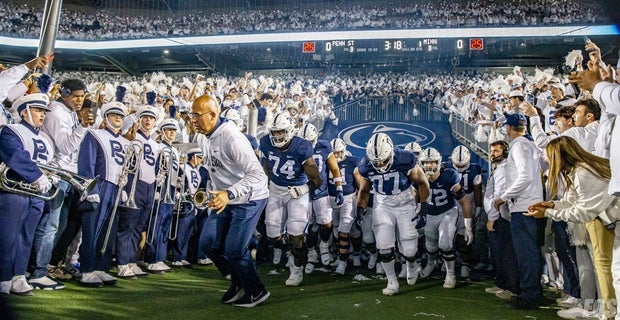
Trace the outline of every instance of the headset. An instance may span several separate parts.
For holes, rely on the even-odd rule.
[[[65,87],[61,87],[59,90],[62,96],[65,97],[71,96],[72,92],[71,90]]]
[[[509,144],[506,142],[502,140],[499,140],[493,143],[501,145],[503,149],[502,156],[505,159],[507,159],[509,154]],[[491,160],[493,160],[492,158]]]

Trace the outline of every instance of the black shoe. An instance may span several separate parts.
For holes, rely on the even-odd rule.
[[[258,293],[259,294],[254,295],[246,294],[233,304],[234,306],[250,308],[255,306],[265,301],[270,296],[270,292],[266,291],[267,290],[263,290]]]
[[[229,288],[224,294],[221,299],[222,303],[227,304],[229,304],[237,301],[241,298],[242,294],[242,288],[237,286],[233,284],[232,283],[230,287]]]
[[[511,299],[507,304],[508,308],[512,309],[525,310],[535,310],[539,308],[540,304],[540,303],[536,301],[532,301],[524,299],[518,296],[515,296],[511,298]]]

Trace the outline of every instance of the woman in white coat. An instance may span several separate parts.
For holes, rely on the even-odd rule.
[[[599,308],[598,312],[605,312],[605,318],[613,316],[616,309],[615,297],[620,294],[620,225],[614,231],[610,230],[615,226],[616,220],[620,220],[620,206],[616,198],[607,193],[611,172],[608,160],[594,155],[586,151],[572,138],[565,136],[561,136],[549,142],[546,147],[546,151],[549,163],[549,189],[552,198],[556,196],[560,187],[564,184],[564,194],[561,200],[540,202],[530,205],[527,215],[539,218],[548,217],[558,221],[576,222],[585,223],[592,242],[595,267],[605,308]]]

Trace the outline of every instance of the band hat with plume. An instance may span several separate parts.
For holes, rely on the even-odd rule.
[[[43,109],[50,112],[50,108],[48,106],[50,101],[48,95],[45,93],[33,93],[31,94],[25,95],[17,99],[13,102],[13,106],[21,116],[21,112],[28,107],[35,108]]]
[[[159,126],[159,130],[169,129],[174,130],[178,130],[178,124],[177,120],[170,118],[162,120]]]

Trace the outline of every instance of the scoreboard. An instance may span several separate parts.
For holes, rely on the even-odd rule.
[[[370,53],[374,52],[381,53],[418,52],[451,51],[479,51],[484,50],[484,42],[482,38],[465,38],[461,39],[447,38],[422,38],[420,39],[389,39],[367,40],[339,40],[308,42],[304,42],[302,47],[304,53],[330,53],[334,54],[343,53]]]

